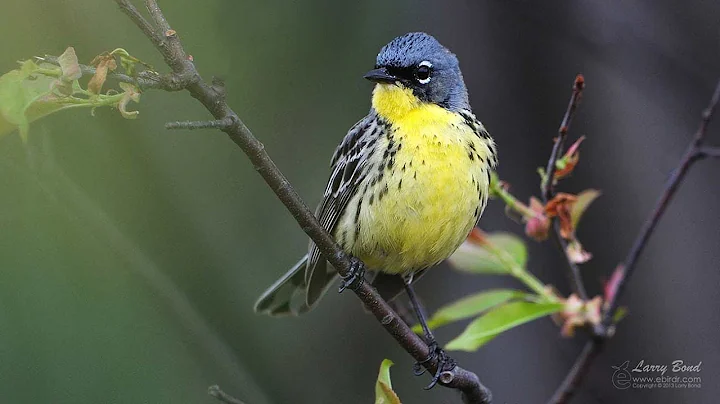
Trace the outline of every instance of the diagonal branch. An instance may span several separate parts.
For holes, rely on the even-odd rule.
[[[550,403],[560,404],[569,402],[588,370],[594,359],[602,349],[606,340],[614,333],[614,326],[612,322],[619,306],[619,299],[625,290],[628,280],[634,272],[638,260],[655,228],[669,205],[679,186],[693,164],[700,159],[707,157],[715,157],[718,149],[702,146],[707,130],[708,125],[720,99],[720,82],[719,80],[708,106],[703,112],[700,125],[684,154],[664,188],[662,193],[650,215],[642,227],[625,260],[621,266],[619,278],[609,293],[609,297],[604,311],[600,330],[595,330],[593,339],[587,343],[568,374],[551,399]]]
[[[574,83],[571,97],[569,101],[568,106],[558,131],[558,136],[555,141],[552,151],[545,170],[545,176],[541,185],[541,195],[545,205],[554,197],[554,177],[556,169],[556,163],[563,150],[569,128],[581,98],[585,83],[583,75],[577,75]],[[554,218],[550,218],[553,229],[553,238],[566,259],[569,271],[568,275],[571,287],[574,293],[578,295],[582,300],[588,300],[588,296],[581,276],[579,266],[567,257],[567,242],[561,235],[559,222]]]
[[[621,268],[621,276],[611,297],[604,315],[603,322],[606,326],[609,325],[618,307],[618,301],[625,289],[627,282],[634,272],[636,264],[648,241],[685,176],[694,162],[704,155],[697,152],[704,150],[702,144],[706,134],[709,122],[720,99],[720,81],[719,81],[707,107],[703,112],[700,125],[687,149],[666,185],[651,214],[643,225],[628,254]]]
[[[146,0],[146,4],[157,28],[148,30],[147,22],[127,0],[115,0],[120,7],[154,44],[172,70],[172,77],[176,85],[185,89],[207,109],[216,120],[229,121],[233,124],[220,127],[234,143],[243,150],[261,176],[292,215],[307,235],[314,241],[318,248],[340,275],[346,275],[350,268],[350,261],[345,253],[319,223],[314,215],[280,171],[264,149],[264,145],[256,139],[234,111],[226,104],[223,87],[219,83],[207,84],[199,75],[192,61],[188,59],[175,30],[171,30],[155,0]],[[407,326],[369,283],[364,283],[355,292],[370,312],[372,312],[381,324],[409,354],[419,361],[426,359],[429,349],[427,344]],[[441,385],[461,391],[465,403],[491,403],[491,392],[482,385],[475,374],[459,367],[450,371],[442,372]],[[433,359],[423,365],[431,372],[436,372],[439,360]]]

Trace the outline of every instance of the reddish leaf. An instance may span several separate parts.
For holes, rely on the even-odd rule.
[[[592,258],[592,254],[586,251],[581,244],[576,238],[570,241],[567,247],[566,252],[568,258],[571,262],[580,264],[588,261]]]
[[[89,91],[95,94],[99,94],[107,77],[107,73],[115,70],[117,66],[115,59],[112,55],[106,54],[97,56],[91,63],[96,66],[96,71],[88,84],[88,91]]]
[[[564,178],[571,174],[579,161],[579,146],[581,142],[585,139],[585,136],[581,136],[573,145],[571,145],[568,149],[563,157],[559,159],[556,163],[556,169],[554,175],[555,180]]]
[[[565,193],[558,193],[553,199],[549,201],[545,207],[545,212],[549,218],[558,217],[560,224],[560,229],[561,236],[565,239],[570,240],[574,238],[574,228],[573,228],[571,211],[573,206],[577,200],[577,196]]]
[[[536,241],[542,241],[547,239],[550,226],[550,221],[546,215],[544,207],[540,201],[536,197],[531,197],[529,205],[530,210],[534,213],[534,216],[526,219],[525,234]]]

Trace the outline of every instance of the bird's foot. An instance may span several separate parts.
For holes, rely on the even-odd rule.
[[[350,257],[351,262],[348,274],[345,276],[341,276],[341,283],[338,292],[341,293],[346,289],[356,290],[364,283],[365,279],[365,267],[361,260],[355,257]]]
[[[427,390],[432,389],[438,382],[442,373],[446,371],[452,371],[457,365],[454,359],[448,356],[442,348],[440,348],[436,341],[432,341],[429,345],[429,352],[427,357],[421,361],[416,362],[413,366],[413,371],[416,376],[424,374],[426,370],[423,365],[424,365],[432,361],[436,358],[438,359],[438,367],[429,385],[424,388]]]

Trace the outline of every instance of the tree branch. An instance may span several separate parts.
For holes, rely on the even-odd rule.
[[[554,177],[556,169],[556,163],[563,150],[569,128],[582,95],[585,83],[583,75],[578,74],[574,82],[573,89],[565,114],[563,118],[549,159],[546,167],[544,180],[541,185],[541,195],[545,205],[554,197]],[[567,243],[561,236],[559,223],[555,218],[551,218],[553,238],[561,251],[567,262],[569,271],[568,275],[572,291],[585,301],[589,299],[581,276],[579,267],[567,257]]]
[[[685,176],[694,162],[705,157],[716,157],[719,148],[710,148],[702,146],[707,130],[708,125],[720,99],[720,82],[719,80],[708,106],[703,112],[699,127],[684,154],[664,188],[662,193],[650,215],[642,227],[620,269],[619,277],[609,294],[609,298],[606,304],[600,329],[594,331],[594,338],[588,342],[565,379],[551,399],[551,403],[559,404],[568,402],[572,397],[577,387],[582,381],[594,359],[602,349],[606,340],[614,334],[614,326],[612,322],[619,306],[619,299],[625,290],[628,280],[634,272],[637,262],[647,243]]]
[[[255,168],[305,232],[314,242],[320,251],[340,275],[346,275],[350,267],[350,261],[345,253],[319,223],[316,218],[265,151],[262,143],[258,141],[237,115],[226,103],[223,89],[220,83],[209,85],[203,81],[192,62],[188,59],[175,30],[171,30],[156,2],[151,0],[146,0],[146,5],[158,30],[149,27],[147,22],[127,0],[115,0],[120,7],[154,44],[172,70],[170,77],[178,88],[184,88],[195,98],[218,120],[231,120],[232,124],[221,128],[249,158]],[[381,297],[374,288],[367,283],[363,283],[355,292],[369,311],[373,313],[382,325],[409,354],[419,361],[425,360],[429,350],[427,344],[407,326]],[[443,373],[440,382],[444,386],[460,390],[465,403],[491,403],[491,392],[482,385],[475,374],[459,367]],[[435,359],[423,365],[431,372],[437,371],[438,361]]]

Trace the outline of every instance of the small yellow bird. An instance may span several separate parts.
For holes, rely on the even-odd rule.
[[[346,252],[356,259],[353,272],[342,282],[341,291],[346,287],[357,287],[364,279],[364,268],[379,274],[372,283],[386,294],[396,294],[389,279],[402,280],[393,284],[405,286],[432,349],[427,360],[438,354],[445,358],[425,324],[423,316],[410,285],[419,273],[449,257],[465,239],[482,214],[488,199],[490,172],[497,163],[495,143],[471,110],[466,89],[456,56],[430,35],[423,33],[408,33],[394,39],[380,50],[375,67],[363,77],[375,83],[370,113],[352,127],[336,150],[331,160],[332,172],[316,215],[320,222]],[[255,306],[256,312],[275,315],[304,313],[315,305],[338,276],[311,241],[308,254],[261,296]]]

